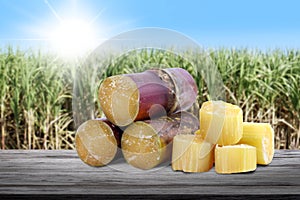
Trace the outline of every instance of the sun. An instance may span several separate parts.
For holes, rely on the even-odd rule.
[[[54,29],[51,35],[51,45],[55,51],[64,57],[68,58],[72,58],[80,56],[84,56],[90,50],[95,46],[95,40],[96,42],[95,34],[95,30],[91,27],[90,23],[85,21],[81,19],[69,19],[67,20],[62,20],[58,26],[58,27]]]

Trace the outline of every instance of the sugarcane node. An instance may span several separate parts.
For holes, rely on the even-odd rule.
[[[172,107],[174,107],[174,104],[176,104],[176,98],[175,85],[173,81],[169,75],[165,71],[156,69],[154,69],[150,70],[154,73],[156,73],[159,77],[166,85],[169,88],[168,93],[168,103],[166,109],[169,113],[171,113],[173,112]]]

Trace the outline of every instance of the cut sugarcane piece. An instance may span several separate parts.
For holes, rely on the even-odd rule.
[[[183,69],[179,68],[171,68],[169,69],[165,69],[149,70],[139,73],[120,75],[110,77],[104,80],[99,89],[98,94],[98,98],[101,108],[108,119],[113,123],[119,126],[126,126],[135,121],[147,119],[164,115],[167,113],[171,113],[188,109],[192,106],[196,99],[198,89],[191,75]],[[188,98],[183,98],[183,96],[188,96]]]
[[[244,122],[243,125],[243,136],[239,142],[241,144],[246,144],[251,145],[256,147],[257,157],[257,164],[266,165],[270,164],[273,158],[274,154],[274,131],[270,124],[268,123],[254,123]]]
[[[221,101],[208,101],[203,103],[199,112],[200,120],[200,130],[199,134],[203,135],[207,141],[213,144],[226,145],[230,145],[238,143],[242,136],[243,132],[243,125],[242,127],[243,119],[242,109],[235,105]]]
[[[214,149],[214,145],[204,141],[202,137],[197,135],[178,135],[174,137],[173,143],[172,160],[172,170],[179,170],[185,172],[205,172],[210,170],[213,166]]]
[[[256,148],[249,145],[240,144],[236,145],[220,146],[217,145],[215,149],[215,170],[217,173],[224,174],[247,172],[254,171],[256,168]]]
[[[110,77],[104,80],[100,87],[99,92],[98,98],[102,109],[106,117],[113,123],[122,126],[129,124],[135,119],[138,113],[139,105],[139,94],[138,87],[134,81],[127,76],[123,76],[119,75],[117,76]]]
[[[78,127],[75,138],[75,142],[77,153],[81,160],[85,163],[92,166],[102,166],[106,165],[113,160],[117,152],[118,146],[120,146],[121,135],[122,131],[117,127],[105,119],[97,119],[93,120],[89,120]]]
[[[121,142],[122,150],[124,157],[129,164],[137,168],[144,169],[150,169],[171,158],[171,153],[172,147],[171,143],[175,135],[180,134],[191,134],[199,128],[199,122],[197,118],[190,114],[186,112],[181,112],[169,116],[165,116],[155,119],[151,120],[139,121],[135,122],[126,128],[122,136]]]

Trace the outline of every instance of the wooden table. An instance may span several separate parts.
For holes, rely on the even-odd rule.
[[[141,198],[145,199],[159,196],[160,199],[173,198],[182,198],[180,199],[203,196],[207,199],[223,199],[228,197],[243,198],[265,198],[292,199],[290,198],[300,199],[300,151],[276,151],[273,162],[268,166],[259,166],[255,172],[229,175],[220,175],[215,173],[214,169],[204,173],[191,173],[173,172],[170,166],[162,166],[153,170],[147,171],[138,170],[129,166],[122,158],[116,160],[108,166],[98,168],[89,166],[83,163],[77,156],[76,152],[66,150],[62,151],[26,150],[6,150],[0,152],[0,197],[11,198],[17,198],[36,196],[56,199],[60,197],[77,198],[81,198],[85,197],[92,198],[100,196],[106,198]]]

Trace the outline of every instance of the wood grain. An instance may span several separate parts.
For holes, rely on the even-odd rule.
[[[185,173],[172,171],[171,167],[166,165],[161,166],[149,171],[138,170],[128,165],[121,156],[108,166],[102,167],[91,167],[83,163],[78,157],[75,151],[54,151],[32,150],[28,151],[24,150],[2,150],[0,153],[0,194],[9,197],[15,197],[19,195],[67,195],[70,197],[78,195],[88,196],[117,197],[120,195],[130,195],[129,197],[134,198],[131,195],[141,195],[140,198],[145,198],[149,195],[170,195],[166,197],[185,197],[182,195],[200,195],[207,198],[212,197],[217,198],[220,194],[220,197],[231,196],[241,197],[250,196],[257,198],[267,196],[295,198],[300,198],[300,151],[276,151],[274,158],[271,164],[267,166],[259,166],[255,172],[229,175],[220,175],[215,173],[214,169],[204,173]]]

